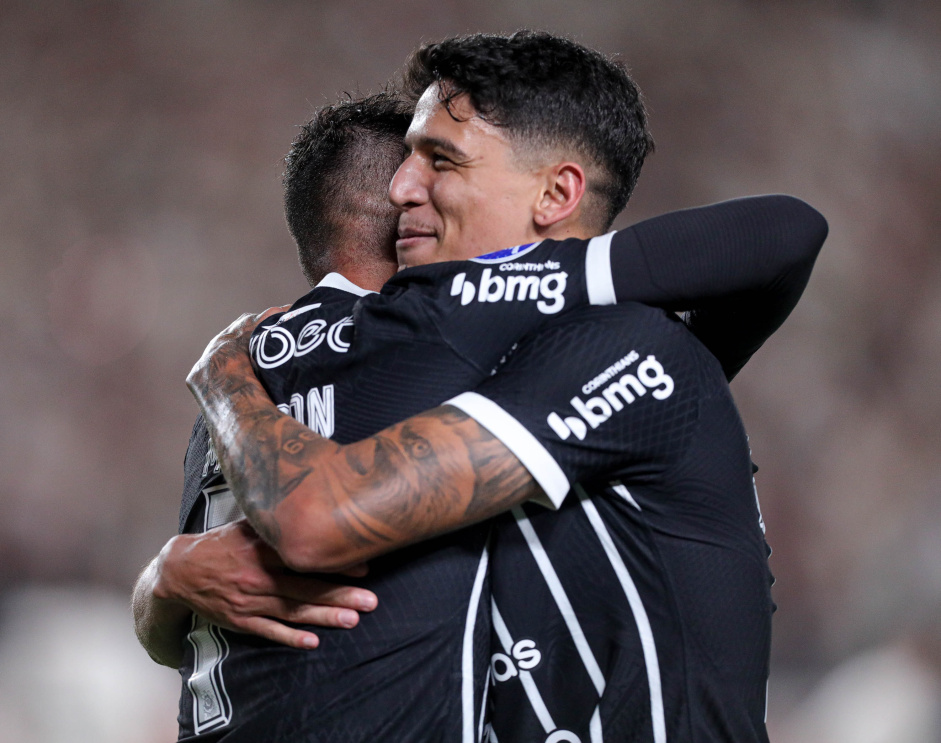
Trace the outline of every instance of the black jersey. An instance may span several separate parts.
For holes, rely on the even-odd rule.
[[[500,252],[471,261],[427,266],[401,272],[377,295],[364,296],[350,312],[349,295],[337,302],[325,301],[322,287],[298,301],[288,313],[268,319],[252,338],[251,350],[259,375],[275,402],[310,427],[345,444],[481,385],[502,362],[508,351],[524,337],[562,319],[577,308],[634,297],[678,308],[704,296],[701,306],[732,292],[740,304],[753,299],[757,309],[740,322],[746,325],[773,304],[760,331],[770,333],[799,295],[819,244],[808,250],[807,230],[745,247],[762,258],[734,265],[712,264],[712,271],[692,276],[681,264],[653,272],[644,251],[661,249],[655,219],[624,231],[588,241],[545,242]],[[181,738],[202,732],[201,740],[475,740],[480,734],[486,656],[480,655],[480,637],[487,624],[484,578],[488,527],[475,527],[374,560],[370,577],[361,582],[379,594],[379,608],[352,630],[317,630],[324,638],[318,651],[298,651],[211,627],[199,627],[183,672],[192,693],[181,702]],[[740,227],[742,204],[732,203],[676,215],[664,231],[671,246],[683,246],[696,231],[688,225],[716,218],[715,210],[726,210],[731,228]],[[190,509],[185,501],[181,518],[192,529],[208,512],[235,515],[222,486],[202,481],[202,508]],[[795,245],[808,258],[776,296],[761,295],[783,255]],[[735,242],[755,233],[747,224],[708,241],[709,229],[695,241],[705,252],[749,252]],[[569,489],[569,477],[553,456],[547,457],[551,477],[532,470],[555,506]],[[746,211],[760,205],[774,220],[799,203],[780,196],[743,205]],[[726,355],[728,370],[743,362],[755,344],[755,332]],[[710,313],[695,319],[708,335]],[[803,205],[802,220],[817,214]],[[711,295],[701,286],[720,285]],[[578,356],[556,362],[574,364]]]
[[[322,642],[314,651],[290,648],[245,634],[232,633],[195,618],[180,671],[184,681],[180,710],[180,739],[198,741],[474,741],[479,735],[489,642],[489,595],[485,585],[488,526],[482,525],[407,548],[371,561],[369,577],[356,581],[378,594],[380,608],[363,616],[355,630],[316,629]],[[424,402],[403,407],[392,397],[378,405],[364,401],[380,367],[361,367],[366,373],[352,373],[353,304],[366,292],[333,273],[267,329],[267,341],[255,350],[260,374],[276,404],[318,432],[342,443],[357,440],[427,407]],[[188,531],[203,531],[239,518],[241,513],[206,442],[203,424],[198,423],[187,462],[191,483],[199,470],[198,496],[184,519]],[[281,343],[289,344],[305,367],[299,378],[278,374],[277,353]]]
[[[523,341],[495,376],[449,403],[470,414],[514,451],[537,479],[561,476],[577,486],[556,514],[528,503],[497,521],[492,535],[491,568],[494,637],[491,670],[492,740],[509,741],[767,741],[764,719],[772,607],[767,553],[754,488],[746,436],[719,363],[676,319],[652,308],[627,304],[575,313]]]

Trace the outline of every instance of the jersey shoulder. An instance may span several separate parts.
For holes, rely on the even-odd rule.
[[[568,239],[563,241],[547,240],[503,249],[462,261],[451,261],[408,268],[400,272],[383,287],[381,302],[411,292],[450,310],[461,308],[500,310],[508,305],[516,307],[532,303],[543,316],[557,314],[566,308],[589,302],[586,277],[590,268],[590,258],[599,252],[599,246],[610,244],[611,234],[590,240]]]
[[[354,306],[361,297],[373,293],[361,289],[338,274],[330,274],[323,282],[295,302],[288,311],[267,317],[253,332],[249,344],[249,352],[260,379],[267,387],[275,379],[287,378],[320,361],[319,352],[345,355],[352,344]],[[336,277],[332,283],[325,283],[332,277]]]
[[[554,319],[573,309],[594,303],[590,264],[597,238],[590,241],[573,239],[560,242],[548,240],[498,251],[471,259],[419,266],[400,271],[378,295],[364,298],[357,307],[356,324],[363,332],[415,342],[422,340],[445,345],[475,367],[489,372],[512,345],[550,319]]]

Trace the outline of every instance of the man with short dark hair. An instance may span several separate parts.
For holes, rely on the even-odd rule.
[[[565,38],[542,32],[521,31],[508,37],[484,34],[453,38],[419,48],[409,60],[403,74],[405,91],[417,103],[431,86],[438,86],[438,99],[446,111],[458,121],[472,123],[472,119],[495,128],[512,147],[515,172],[538,169],[553,161],[577,162],[584,172],[584,194],[579,204],[579,220],[592,235],[604,233],[627,204],[637,182],[645,157],[655,149],[640,91],[621,63]],[[474,205],[476,212],[499,210],[501,204],[487,198]],[[482,247],[485,251],[502,244],[499,237]],[[407,266],[429,261],[417,260],[406,252]],[[468,255],[473,246],[465,242],[463,252]],[[484,237],[475,230],[475,241]],[[460,106],[464,98],[471,108]]]
[[[284,186],[284,208],[287,225],[295,241],[302,270],[310,285],[314,286],[329,273],[340,273],[363,286],[379,288],[397,269],[396,257],[389,247],[395,229],[384,189],[377,189],[377,184],[387,184],[404,155],[402,141],[414,108],[393,93],[383,93],[360,99],[348,99],[334,105],[322,107],[312,119],[302,127],[285,159]]]
[[[385,197],[388,182],[402,160],[402,139],[411,119],[412,107],[393,94],[384,93],[321,107],[296,137],[285,160],[284,187],[285,214],[305,277],[313,288],[325,283],[317,292],[349,304],[365,290],[378,290],[396,270],[394,247],[397,213]],[[177,668],[183,659],[183,643],[194,613],[231,630],[254,633],[273,641],[303,646],[317,643],[316,635],[287,626],[285,620],[325,626],[350,627],[358,621],[356,610],[369,611],[375,604],[375,595],[368,591],[285,574],[282,561],[244,522],[171,542],[145,570],[134,591],[135,622],[140,641],[157,662]],[[180,532],[196,530],[197,516],[190,512],[204,496],[200,485],[204,475],[209,488],[219,484],[212,478],[218,469],[212,457],[203,416],[196,420],[187,457],[187,482],[180,514]],[[215,596],[213,587],[233,583],[248,572],[248,565],[266,567],[247,574],[251,585],[234,605]],[[172,582],[176,571],[186,574],[194,582],[184,604],[163,594],[164,584]]]

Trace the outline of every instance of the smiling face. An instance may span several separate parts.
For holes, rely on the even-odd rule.
[[[408,155],[392,179],[389,192],[393,204],[401,210],[396,247],[400,267],[420,265],[441,261],[466,259],[504,248],[535,241],[544,237],[533,217],[545,195],[547,168],[525,167],[502,131],[479,118],[465,95],[450,102],[450,112],[439,100],[439,89],[436,83],[427,89],[418,103],[413,121],[405,138]]]

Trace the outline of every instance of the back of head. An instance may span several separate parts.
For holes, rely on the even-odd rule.
[[[327,273],[341,269],[344,265],[378,262],[395,266],[394,244],[398,214],[388,200],[388,184],[403,157],[403,139],[412,115],[412,106],[389,92],[356,99],[351,98],[318,109],[313,118],[303,126],[285,159],[285,171],[283,176],[285,213],[289,229],[297,244],[301,266],[308,281],[314,285]]]
[[[417,100],[428,86],[439,81],[444,104],[465,93],[479,116],[489,123],[502,128],[522,156],[559,155],[563,157],[578,157],[588,176],[587,216],[598,232],[606,229],[626,204],[634,188],[644,159],[654,149],[640,92],[621,64],[567,39],[542,32],[521,31],[509,36],[477,34],[425,45],[414,53],[404,71],[404,89]]]

